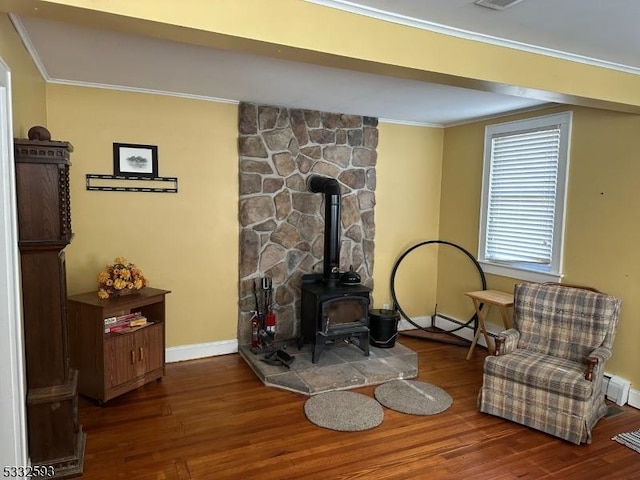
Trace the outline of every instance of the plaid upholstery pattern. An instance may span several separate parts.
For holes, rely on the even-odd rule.
[[[521,350],[517,350],[510,355],[487,357],[484,368],[485,374],[502,379],[506,382],[513,382],[514,395],[522,394],[524,389],[532,388],[566,397],[570,399],[583,400],[590,398],[593,393],[593,383],[584,378],[585,369],[583,365],[557,357],[552,357],[535,352]]]
[[[516,284],[514,291],[514,315],[513,326],[522,334],[518,347],[549,355],[560,356],[567,359],[582,362],[596,348],[600,346],[611,348],[618,316],[620,301],[615,297],[582,289],[554,285],[532,284]]]
[[[564,286],[533,284],[518,284],[514,292],[514,328],[503,333],[505,343],[499,356],[490,356],[485,359],[483,381],[478,400],[480,411],[501,417],[545,432],[577,444],[591,441],[591,429],[607,411],[601,384],[605,361],[610,357],[621,301],[613,296]],[[593,382],[584,379],[588,356],[596,357],[599,361],[594,371]]]

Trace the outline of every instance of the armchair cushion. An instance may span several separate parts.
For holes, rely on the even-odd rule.
[[[522,394],[526,391],[544,396],[553,393],[572,399],[583,400],[590,398],[593,393],[593,383],[585,379],[585,365],[557,357],[553,357],[536,352],[517,350],[508,355],[487,357],[485,363],[485,373],[497,379],[501,379],[505,382],[514,383],[514,389],[520,389]]]

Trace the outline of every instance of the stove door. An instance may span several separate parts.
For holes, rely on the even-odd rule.
[[[327,334],[344,332],[348,333],[349,330],[354,328],[368,325],[368,307],[369,301],[368,297],[356,296],[340,296],[324,301],[321,305],[321,313],[322,324],[320,330]]]

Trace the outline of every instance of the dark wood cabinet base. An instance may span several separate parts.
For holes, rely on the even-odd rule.
[[[77,477],[83,475],[84,463],[84,455],[86,440],[86,433],[82,431],[82,427],[77,433],[74,452],[71,456],[62,458],[49,460],[42,463],[32,462],[33,467],[34,466],[52,467],[56,474],[48,478],[60,479]]]
[[[65,478],[81,475],[83,471],[83,459],[85,440],[85,434],[78,422],[78,396],[77,392],[78,370],[70,370],[68,375],[69,381],[63,384],[35,389],[30,389],[27,398],[27,409],[30,459],[33,465],[52,467],[55,472],[54,478]]]

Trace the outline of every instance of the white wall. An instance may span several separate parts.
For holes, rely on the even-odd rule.
[[[19,255],[17,245],[17,223],[11,116],[11,78],[9,69],[0,58],[0,239],[0,426],[0,466],[27,466],[27,450],[26,441],[24,356],[22,332],[19,263]]]

